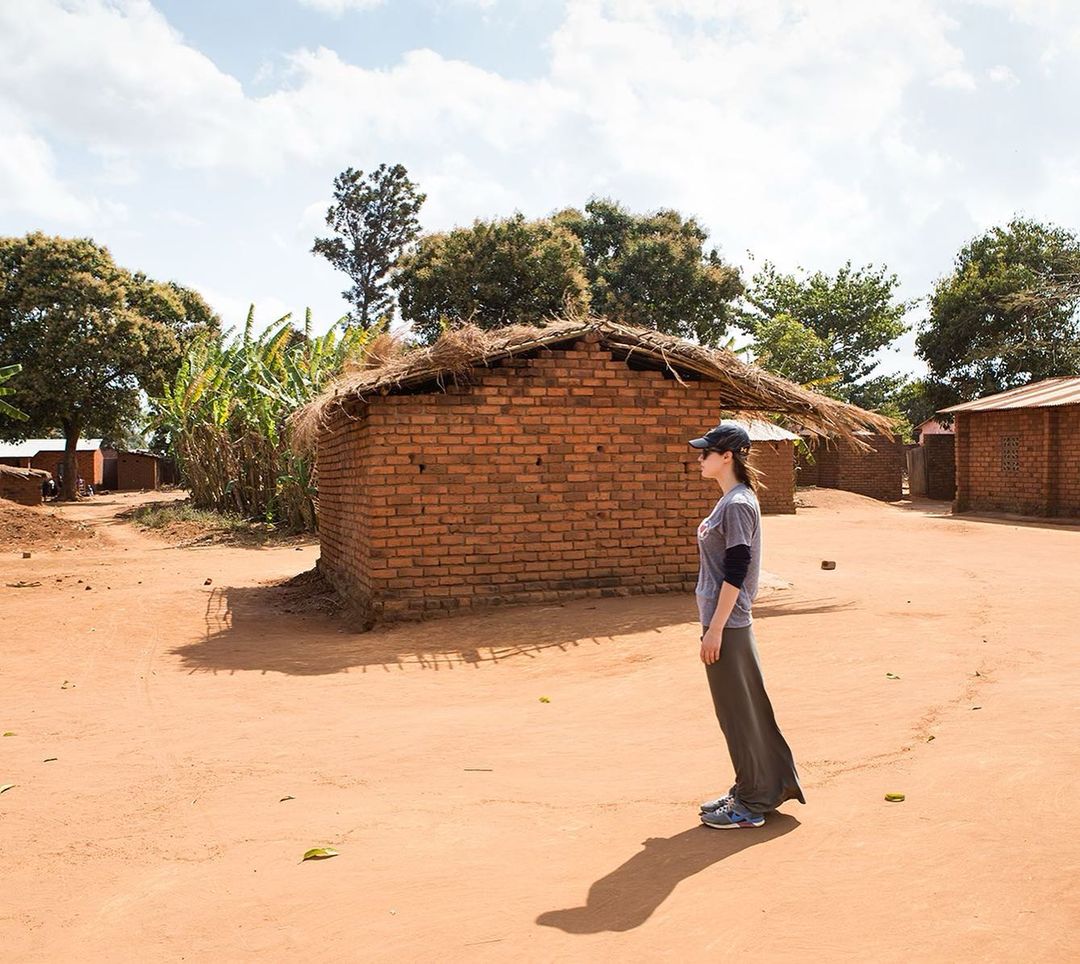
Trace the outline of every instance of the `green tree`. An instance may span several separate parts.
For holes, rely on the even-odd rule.
[[[1080,243],[1074,234],[1059,227],[1016,218],[1006,226],[992,228],[963,247],[958,255],[952,273],[938,282],[932,295],[929,318],[917,338],[918,353],[927,362],[937,397],[958,401],[974,399],[1050,377],[1080,374]]]
[[[142,391],[157,392],[177,370],[188,332],[216,328],[217,319],[198,295],[176,285],[155,283],[143,276],[135,277],[114,262],[108,250],[89,239],[52,238],[39,232],[20,237],[0,238],[0,356],[23,366],[12,382],[29,417],[22,434],[60,432],[65,438],[63,497],[75,499],[77,476],[75,453],[79,439],[86,431],[117,438],[139,417]],[[11,428],[3,427],[0,432],[15,438]]]
[[[0,366],[0,416],[23,421],[27,420],[29,416],[9,403],[2,401],[4,396],[10,396],[15,394],[15,390],[8,387],[3,387],[3,383],[21,371],[21,365]]]
[[[730,318],[730,303],[744,291],[738,270],[724,263],[717,251],[703,249],[708,234],[695,220],[668,209],[645,215],[634,214],[611,199],[593,199],[587,203],[583,212],[571,208],[555,215],[554,221],[570,229],[581,241],[589,284],[592,309],[597,314],[715,346],[723,340]]]
[[[752,280],[746,294],[746,306],[739,311],[736,323],[753,336],[765,322],[784,316],[797,322],[828,346],[839,378],[832,387],[832,395],[867,408],[887,393],[889,379],[871,378],[878,352],[890,345],[908,329],[903,319],[914,303],[896,300],[897,276],[872,265],[855,269],[849,261],[833,276],[817,271],[802,278],[781,272],[767,261]]]
[[[814,332],[787,314],[781,313],[771,318],[765,318],[755,324],[751,348],[756,365],[797,383],[810,386],[827,394],[839,378],[839,370],[829,344]]]
[[[414,331],[423,342],[436,339],[447,322],[462,318],[488,329],[512,323],[540,323],[567,310],[585,310],[588,306],[588,283],[584,271],[581,243],[570,230],[550,220],[528,221],[519,213],[509,218],[491,221],[477,220],[471,227],[423,236],[413,252],[400,259],[397,277],[401,315],[413,323]]]
[[[389,167],[383,163],[367,177],[362,171],[348,168],[334,179],[334,201],[327,210],[326,223],[334,231],[334,236],[315,239],[312,252],[323,256],[336,268],[345,272],[354,283],[342,295],[354,306],[353,320],[365,329],[392,310],[391,272],[402,253],[417,237],[419,230],[418,212],[426,197],[408,177],[406,168],[399,164]]]

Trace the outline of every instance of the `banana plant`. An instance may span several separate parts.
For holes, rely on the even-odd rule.
[[[18,364],[0,367],[0,416],[5,416],[12,419],[23,421],[28,419],[28,415],[3,400],[4,396],[15,395],[15,389],[8,387],[3,387],[3,383],[21,371],[23,366]]]

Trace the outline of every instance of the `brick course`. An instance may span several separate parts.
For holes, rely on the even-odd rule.
[[[568,347],[547,349],[475,371],[473,383],[425,393],[376,395],[333,415],[318,438],[320,569],[370,622],[415,617],[481,605],[648,592],[693,590],[697,572],[696,526],[720,496],[715,483],[701,479],[695,454],[685,442],[717,422],[726,403],[719,383],[684,378],[685,386],[659,371],[630,369],[589,335]],[[758,452],[765,470],[780,476],[769,480],[769,500],[791,492],[791,464],[783,477],[783,446]]]

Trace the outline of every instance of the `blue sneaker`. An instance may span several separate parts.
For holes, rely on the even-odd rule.
[[[728,793],[720,797],[702,802],[699,809],[703,813],[717,811],[727,806],[734,801],[734,794],[730,790]]]
[[[750,812],[736,801],[732,800],[725,806],[713,811],[700,813],[700,821],[707,827],[718,829],[741,828],[755,828],[763,826],[765,822],[765,815]]]

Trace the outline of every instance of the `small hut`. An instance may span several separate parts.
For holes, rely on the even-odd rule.
[[[47,471],[16,467],[0,464],[0,498],[23,505],[32,506],[41,504],[43,500],[43,485],[51,477]]]
[[[795,514],[795,444],[800,437],[774,423],[758,419],[751,419],[743,422],[752,442],[752,462],[762,475],[763,487],[758,493],[762,514]]]
[[[759,418],[766,412],[795,416],[802,425],[864,449],[858,430],[887,431],[892,423],[879,415],[827,398],[747,364],[727,351],[706,349],[679,339],[598,319],[582,319],[485,333],[471,326],[454,331],[429,348],[411,351],[346,375],[291,422],[296,445],[317,448],[318,504],[322,573],[371,621],[421,617],[481,605],[632,593],[692,590],[697,569],[696,526],[718,497],[715,484],[704,480],[688,441],[725,417]]]
[[[955,511],[986,510],[1041,516],[1080,516],[1080,376],[1053,378],[941,410],[954,416],[956,484]]]

